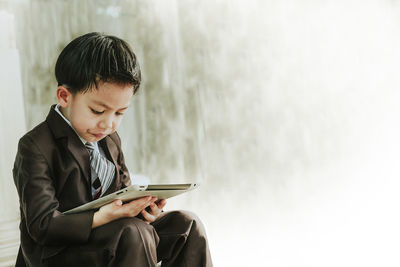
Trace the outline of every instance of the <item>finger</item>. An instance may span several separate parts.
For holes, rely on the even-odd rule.
[[[167,202],[166,199],[160,199],[162,200],[158,202],[157,205],[160,210],[162,210],[165,206]]]
[[[113,200],[113,204],[116,206],[122,206],[123,202],[119,199],[118,199],[114,201]]]
[[[122,201],[118,199],[117,199],[113,201],[112,202],[107,204],[101,207],[107,208],[105,207],[115,208],[113,207],[118,207],[122,206]]]
[[[125,204],[125,205],[129,206],[146,207],[151,203],[151,198],[152,197],[149,196],[145,197],[133,200]]]
[[[122,214],[126,217],[132,217],[137,215],[143,210],[151,204],[151,197],[147,197],[139,199],[130,202],[123,205],[119,211]]]
[[[123,205],[123,211],[126,212],[130,213],[135,214],[135,216],[142,210],[144,209],[151,204],[151,197],[146,197],[138,199],[137,199]]]
[[[155,203],[151,203],[149,207],[150,207],[150,211],[152,212],[149,212],[153,215],[158,215],[161,211]]]
[[[142,215],[145,220],[146,221],[150,223],[155,221],[156,217],[145,210],[142,210],[141,213]]]

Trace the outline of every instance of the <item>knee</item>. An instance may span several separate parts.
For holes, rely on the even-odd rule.
[[[174,220],[178,224],[183,224],[188,225],[190,226],[189,230],[188,235],[194,235],[205,238],[206,234],[206,232],[203,224],[201,220],[195,213],[188,211],[179,210],[177,211],[172,211],[171,213],[173,214]]]
[[[114,227],[119,227],[119,234],[116,245],[112,251],[117,263],[116,266],[128,266],[127,263],[132,264],[133,259],[136,263],[135,266],[144,266],[143,263],[145,262],[152,266],[150,262],[154,263],[154,267],[157,260],[157,254],[156,249],[159,242],[159,238],[153,226],[138,218],[126,218],[115,221]]]
[[[159,241],[159,238],[153,226],[147,223],[140,219],[136,218],[124,218],[116,221],[121,230],[121,240],[129,244],[135,243],[136,244],[144,243],[142,244],[148,244],[152,245],[156,247]]]

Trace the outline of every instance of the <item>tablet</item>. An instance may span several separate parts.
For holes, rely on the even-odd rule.
[[[160,184],[138,185],[132,185],[98,199],[72,209],[65,212],[62,214],[71,214],[93,209],[96,209],[117,199],[120,199],[125,202],[129,201],[146,196],[154,196],[160,199],[165,199],[187,192],[196,188],[200,185],[196,183],[189,183],[187,184]]]

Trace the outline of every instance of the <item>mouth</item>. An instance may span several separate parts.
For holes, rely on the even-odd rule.
[[[105,136],[106,134],[101,133],[95,134],[97,133],[90,133],[96,138],[101,138]]]

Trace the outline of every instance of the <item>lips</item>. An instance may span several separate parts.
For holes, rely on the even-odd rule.
[[[95,133],[93,133],[91,134],[97,138],[101,138],[105,136],[107,134],[99,133],[95,134],[97,133]]]

